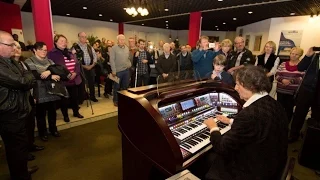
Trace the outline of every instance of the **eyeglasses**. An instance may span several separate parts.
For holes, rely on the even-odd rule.
[[[0,44],[1,44],[12,47],[16,46],[15,43],[13,43],[9,44],[0,42]]]

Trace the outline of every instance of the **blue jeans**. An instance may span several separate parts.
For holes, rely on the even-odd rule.
[[[129,81],[130,77],[129,69],[127,69],[116,73],[116,75],[120,80],[118,85],[118,83],[114,83],[113,90],[113,101],[114,103],[118,103],[118,96],[117,91],[121,90],[125,90],[127,89],[129,85]]]

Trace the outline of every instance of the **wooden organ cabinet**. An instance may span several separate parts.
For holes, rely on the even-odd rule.
[[[232,116],[242,109],[243,101],[239,98],[238,94],[234,89],[219,82],[213,81],[187,81],[176,84],[172,84],[168,83],[159,85],[158,90],[155,85],[129,89],[124,91],[119,91],[118,124],[119,129],[122,134],[122,151],[123,173],[123,180],[129,180],[164,179],[190,167],[199,158],[212,148],[209,138],[209,131],[202,122],[209,117],[213,117],[217,114],[223,114]],[[222,134],[231,128],[230,126],[217,122]]]

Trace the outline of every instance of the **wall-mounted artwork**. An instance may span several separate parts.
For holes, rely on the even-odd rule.
[[[245,42],[245,46],[248,50],[249,49],[250,37],[250,35],[246,35]]]
[[[254,48],[253,51],[260,51],[261,46],[262,36],[261,35],[259,36],[255,36]]]

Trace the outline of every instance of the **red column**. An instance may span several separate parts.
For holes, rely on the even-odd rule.
[[[118,23],[118,33],[120,34],[124,34],[124,23]]]
[[[197,40],[199,39],[201,28],[201,12],[192,12],[190,13],[189,26],[188,43],[191,47],[195,47],[196,45]]]
[[[31,0],[32,9],[34,25],[36,41],[41,41],[46,43],[47,45],[48,50],[51,50],[53,47],[53,37],[52,22],[51,7],[50,0]]]

